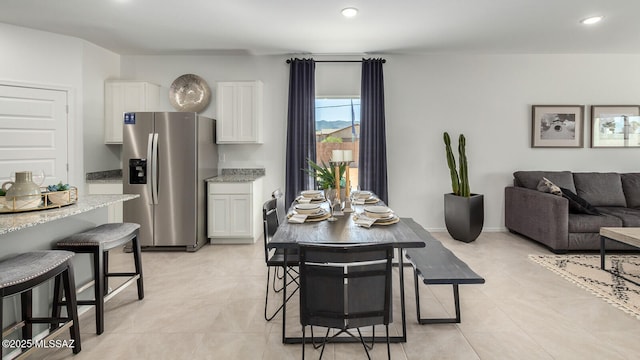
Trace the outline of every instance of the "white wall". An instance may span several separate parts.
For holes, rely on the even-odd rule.
[[[104,146],[104,79],[120,77],[120,56],[112,52],[80,39],[3,24],[0,24],[0,47],[2,51],[0,58],[0,81],[58,88],[68,90],[70,95],[69,138],[70,183],[77,186],[83,192],[86,172],[120,168],[120,146]]]
[[[442,132],[449,131],[455,138],[461,131],[466,135],[471,187],[472,191],[485,194],[485,230],[504,230],[504,187],[510,184],[513,170],[536,169],[590,171],[638,171],[639,149],[588,149],[590,132],[588,115],[585,121],[585,149],[534,149],[530,147],[531,125],[530,107],[534,104],[640,104],[640,55],[471,55],[439,54],[435,55],[388,55],[385,67],[386,107],[390,205],[402,216],[411,216],[430,229],[444,229],[443,210],[443,193],[450,191],[450,181],[445,159]],[[122,78],[147,80],[161,84],[164,110],[172,110],[168,101],[168,90],[172,80],[185,73],[194,73],[204,78],[212,88],[214,101],[202,114],[215,117],[215,85],[217,81],[261,79],[264,83],[265,95],[265,145],[223,145],[220,152],[226,154],[226,162],[219,164],[223,168],[262,166],[266,168],[265,199],[273,187],[283,186],[284,181],[288,79],[288,67],[285,56],[122,56]],[[359,93],[359,64],[336,64],[318,63],[316,73],[317,95],[354,95]]]
[[[69,180],[71,184],[77,185],[82,189],[84,182],[82,141],[83,127],[83,98],[82,63],[83,41],[73,38],[4,24],[0,24],[0,48],[2,52],[0,59],[0,81],[5,82],[24,84],[68,90],[70,95],[69,136],[69,159],[70,167]]]
[[[104,80],[120,77],[120,56],[112,52],[87,42],[83,42],[82,76],[83,90],[83,115],[84,131],[83,138],[84,142],[83,147],[85,156],[84,161],[84,172],[94,172],[121,168],[121,153],[122,145],[104,145]]]
[[[467,139],[471,191],[485,194],[485,230],[504,229],[504,187],[512,182],[512,172],[517,170],[640,171],[640,149],[592,149],[588,147],[590,142],[590,118],[585,119],[585,149],[551,149],[531,148],[531,104],[640,104],[640,55],[430,55],[426,56],[391,56],[385,67],[388,141],[391,204],[400,214],[410,215],[429,228],[443,228],[443,206],[442,193],[450,191],[450,182],[445,159],[442,132],[449,131],[454,137],[462,131]]]
[[[640,171],[638,164],[640,149],[589,149],[590,118],[585,119],[585,149],[534,149],[530,147],[531,125],[531,104],[640,104],[640,55],[484,55],[436,54],[432,55],[388,55],[385,70],[387,132],[390,204],[401,216],[411,216],[430,229],[444,229],[442,194],[451,190],[441,135],[448,130],[454,137],[461,132],[466,134],[472,192],[485,193],[485,230],[498,230],[504,227],[503,188],[511,183],[511,172],[522,169],[537,169],[587,171]],[[78,39],[0,24],[0,48],[4,49],[0,62],[0,80],[68,88],[72,96],[71,123],[71,182],[82,185],[85,171],[104,170],[118,166],[120,148],[102,145],[103,79],[116,77],[149,81],[162,85],[161,110],[172,111],[168,98],[169,86],[175,78],[186,73],[194,73],[204,78],[212,88],[213,102],[202,114],[215,117],[215,85],[217,81],[261,79],[264,83],[265,144],[261,145],[224,145],[219,147],[226,159],[219,167],[266,167],[265,198],[273,188],[284,185],[288,76],[288,67],[283,56],[120,56]],[[317,67],[317,95],[354,95],[358,93],[360,68],[357,64],[335,64],[319,63]]]
[[[210,105],[200,115],[216,118],[216,82],[221,81],[262,80],[264,84],[264,145],[219,145],[220,158],[224,153],[225,161],[219,161],[219,168],[246,168],[265,167],[267,175],[264,181],[264,198],[269,197],[272,190],[278,187],[284,188],[286,129],[286,121],[288,82],[288,66],[282,57],[268,56],[122,56],[122,79],[134,79],[150,81],[161,86],[160,97],[161,111],[174,111],[169,102],[169,89],[172,82],[179,76],[189,73],[195,74],[203,78],[211,88],[212,98]]]

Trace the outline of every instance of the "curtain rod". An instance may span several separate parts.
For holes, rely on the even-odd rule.
[[[314,60],[314,62],[319,63],[360,63],[363,61],[361,60]],[[285,63],[290,64],[292,60],[291,59],[287,59]],[[382,59],[382,63],[386,63],[386,59]]]

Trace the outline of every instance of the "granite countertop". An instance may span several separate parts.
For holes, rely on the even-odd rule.
[[[205,179],[208,182],[251,182],[261,177],[265,176],[265,168],[231,168],[229,169],[222,169],[220,175]],[[115,170],[111,170],[87,173],[86,176],[86,183],[91,184],[110,184],[108,183],[121,184],[123,181],[122,169],[117,169]]]
[[[206,179],[204,181],[211,182],[252,182],[261,177],[265,176],[265,168],[259,168],[257,169],[222,169],[221,174],[217,176]]]
[[[113,204],[130,200],[140,196],[136,194],[126,194],[124,195],[87,195],[81,196],[75,204],[58,208],[43,210],[14,213],[0,213],[0,235],[5,234],[41,224],[64,218],[76,215]]]
[[[123,180],[122,169],[116,169],[114,170],[110,170],[94,172],[86,173],[86,183],[92,184],[107,183],[121,184]]]

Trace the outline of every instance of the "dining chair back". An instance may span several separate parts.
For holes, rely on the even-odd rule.
[[[274,198],[266,201],[263,205],[263,229],[265,260],[267,263],[269,259],[269,252],[268,243],[275,233],[278,227],[279,223],[277,215],[277,199]]]
[[[286,212],[285,199],[284,194],[280,188],[278,188],[272,192],[272,198],[277,200],[276,201],[276,206],[278,222],[279,224],[283,223],[286,217]]]
[[[369,358],[369,350],[373,345],[367,346],[359,328],[368,326],[385,325],[388,355],[390,359],[388,325],[392,320],[391,305],[392,283],[391,279],[393,252],[393,246],[388,244],[344,245],[321,245],[301,244],[299,249],[300,299],[300,320],[304,338],[306,326],[310,324],[313,338],[313,326],[327,327],[327,334],[324,339],[321,357],[326,343],[343,333],[356,337],[347,330],[357,329],[360,340]],[[328,336],[330,328],[340,330],[329,339]],[[304,359],[304,341],[303,339],[303,358]]]
[[[264,318],[268,321],[272,320],[283,307],[282,303],[272,314],[268,314],[269,284],[271,277],[271,267],[277,268],[274,271],[272,288],[274,292],[278,293],[286,286],[291,284],[295,285],[295,289],[290,292],[286,300],[288,300],[294,295],[298,288],[298,274],[295,269],[298,265],[298,258],[297,251],[290,250],[287,254],[287,258],[285,262],[284,251],[281,249],[270,249],[269,242],[277,230],[279,225],[277,206],[278,198],[275,197],[266,201],[263,205],[263,236],[265,260],[267,267],[267,282],[265,300]],[[276,286],[276,280],[283,280],[283,284],[280,288]],[[283,269],[282,274],[278,274],[278,269]],[[284,275],[285,271],[289,275],[287,280]]]

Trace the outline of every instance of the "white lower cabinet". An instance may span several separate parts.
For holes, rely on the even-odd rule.
[[[122,183],[87,183],[87,190],[88,194],[123,194],[123,187]],[[123,222],[123,204],[124,203],[120,202],[116,204],[109,205],[108,210],[108,223],[118,223]]]
[[[209,182],[208,187],[208,236],[212,244],[254,243],[262,234],[261,198],[262,194],[262,180],[258,179],[252,182],[234,183],[219,183]]]

